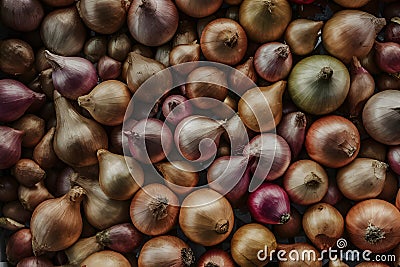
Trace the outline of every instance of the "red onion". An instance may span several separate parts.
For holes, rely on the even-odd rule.
[[[15,264],[16,263],[24,258],[33,256],[32,243],[32,235],[29,229],[22,229],[12,234],[7,242],[6,250],[7,260],[11,263]]]
[[[385,41],[390,42],[400,43],[400,19],[399,17],[396,17],[392,18],[390,23],[387,26],[385,32]]]
[[[44,257],[27,257],[29,258],[25,258],[19,262],[18,263],[16,267],[52,267],[54,266],[49,259],[48,259]]]
[[[253,138],[248,145],[244,148],[243,155],[251,157],[256,157],[256,160],[254,164],[254,176],[260,179],[263,179],[271,181],[276,179],[283,175],[289,166],[291,159],[291,155],[290,148],[286,141],[281,137],[275,134],[269,133],[264,133]]]
[[[129,30],[133,37],[139,42],[148,46],[160,46],[171,40],[177,30],[179,17],[177,8],[171,0],[134,0],[132,3],[128,12],[128,21],[127,21]],[[142,26],[146,24],[146,28]]]
[[[265,183],[259,187],[256,191],[250,193],[248,200],[248,207],[251,214],[254,219],[259,222],[267,224],[283,224],[289,221],[290,217],[290,205],[289,198],[287,194],[284,189],[277,185],[268,183]]]
[[[337,204],[341,199],[342,201],[343,196],[338,187],[335,179],[330,179],[329,182],[328,190],[321,202],[327,203],[333,206]]]
[[[103,81],[108,80],[117,79],[120,75],[122,70],[122,66],[121,62],[117,61],[114,59],[110,57],[106,56],[102,56],[99,60],[97,66],[99,76]]]
[[[10,122],[15,120],[22,116],[35,100],[43,100],[46,96],[43,94],[34,92],[20,82],[10,79],[4,79],[0,81],[0,122]]]
[[[396,174],[400,175],[400,145],[396,145],[398,146],[394,146],[390,147],[387,155],[388,161],[390,167]]]
[[[375,60],[380,69],[385,72],[390,73],[396,73],[400,72],[400,44],[392,42],[388,42],[384,43],[375,42],[375,46],[374,47],[376,51],[375,56]]]
[[[13,201],[18,199],[18,187],[19,185],[16,179],[12,176],[0,176],[0,202],[8,202]]]
[[[171,95],[164,100],[162,107],[162,112],[167,122],[172,123],[170,124],[176,125],[185,118],[193,114],[193,109],[192,105],[188,100],[186,97],[179,95]]]
[[[237,204],[247,191],[250,181],[250,177],[249,170],[245,170],[248,162],[248,158],[243,156],[225,156],[219,158],[215,160],[209,168],[207,174],[207,180],[210,188],[213,189],[223,195],[233,204]]]
[[[303,146],[306,132],[307,120],[305,114],[301,112],[293,112],[288,114],[284,115],[281,121],[277,127],[277,134],[284,138],[290,147],[293,157],[296,158],[299,154]]]
[[[249,132],[243,123],[243,122],[238,114],[234,114],[227,122],[225,128],[226,133],[225,137],[227,141],[228,139],[230,143],[231,154],[234,155],[241,155],[245,146],[248,144],[249,140]],[[229,113],[233,112],[233,111],[229,109]]]
[[[199,267],[216,267],[214,266],[232,267],[236,266],[235,263],[229,253],[228,253],[221,249],[215,248],[213,249],[208,250],[199,258],[196,266]]]
[[[196,161],[204,161],[209,159],[216,154],[220,138],[220,137],[224,131],[224,126],[227,122],[214,120],[204,116],[194,115],[189,117],[188,117],[181,121],[176,128],[174,136],[175,143],[181,153],[187,160]]]
[[[3,0],[0,4],[0,13],[3,23],[7,26],[14,30],[18,31],[27,32],[35,30],[40,24],[44,16],[44,11],[42,6],[39,0]]]
[[[6,169],[12,166],[17,163],[20,158],[21,154],[21,146],[23,134],[23,131],[19,131],[9,127],[5,126],[0,126],[0,169]]]
[[[254,59],[254,63],[255,69],[260,77],[270,82],[276,82],[285,78],[289,73],[292,67],[292,55],[290,51],[289,46],[278,42],[273,42],[262,45],[258,50],[255,55]]]
[[[172,134],[169,128],[161,121],[157,119],[152,119],[144,119],[138,122],[132,126],[132,128],[127,131],[124,131],[124,135],[128,137],[129,150],[134,158],[145,164],[154,163],[158,162],[164,159],[171,150],[173,141]]]
[[[143,239],[143,234],[136,229],[131,223],[127,223],[123,224],[118,224],[111,227],[96,234],[96,238],[97,242],[117,252],[122,253],[130,253],[139,247]]]
[[[53,68],[52,77],[53,83],[56,90],[65,97],[76,100],[80,96],[84,95],[90,92],[97,84],[98,80],[96,70],[93,64],[89,61],[83,58],[79,57],[65,57],[54,54],[46,50],[45,53],[46,58],[48,59]]]

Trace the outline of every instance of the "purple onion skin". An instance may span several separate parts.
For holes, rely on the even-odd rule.
[[[287,194],[282,187],[274,184],[268,183],[261,184],[262,185],[249,195],[247,206],[253,218],[258,222],[268,224],[282,224],[287,222],[290,218],[290,203],[289,198]]]
[[[7,243],[6,250],[7,260],[12,263],[14,264],[23,259],[24,258],[34,256],[32,248],[32,235],[29,229],[21,229],[11,235]]]
[[[56,90],[62,95],[67,98],[75,100],[80,96],[88,94],[97,84],[98,80],[96,68],[94,66],[89,60],[79,57],[65,57],[53,54],[46,50],[45,53],[46,58],[48,59],[53,68],[52,77],[53,83]]]
[[[42,5],[39,0],[18,0],[20,1],[12,0],[3,0],[0,8],[1,12],[0,14],[3,18],[3,23],[12,29],[18,31],[25,32],[29,32],[35,30],[40,24],[44,16],[44,11]]]
[[[45,99],[45,95],[33,91],[20,82],[15,80],[9,79],[2,79],[0,82],[0,122],[10,122],[16,120],[21,117],[32,104],[37,100],[41,101]]]
[[[399,43],[400,45],[400,21],[398,22],[391,22],[386,26],[385,35],[385,41],[388,42],[392,42]]]
[[[172,95],[168,97],[167,97],[163,103],[162,108],[162,112],[167,122],[172,123],[170,124],[176,125],[185,118],[192,115],[193,113],[193,108],[191,104],[186,97],[179,95]]]
[[[21,156],[21,146],[23,135],[23,131],[16,130],[12,128],[5,126],[0,126],[0,169],[5,169],[9,168],[18,162]]]
[[[290,147],[292,154],[293,158],[297,158],[304,144],[305,137],[306,133],[306,127],[307,123],[305,114],[301,112],[293,112],[288,114],[284,115],[280,123],[277,127],[277,134],[284,138]]]
[[[55,266],[51,263],[51,261],[46,258],[42,257],[29,257],[21,260],[16,266],[19,267],[51,267]]]
[[[238,183],[237,183],[233,189],[228,192],[225,196],[232,205],[236,207],[240,205],[241,202],[244,198],[246,194],[247,194],[251,179],[251,171],[249,167],[248,167]]]
[[[387,156],[389,165],[392,170],[397,174],[400,175],[400,145],[396,146],[392,146],[389,148]]]
[[[133,224],[129,223],[124,224],[119,224],[111,227],[97,234],[96,237],[99,242],[109,248],[120,253],[131,253],[141,245],[144,235],[136,229]]]

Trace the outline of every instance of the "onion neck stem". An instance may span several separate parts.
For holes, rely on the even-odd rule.
[[[281,214],[280,220],[280,224],[284,224],[288,222],[289,221],[291,217],[290,214],[286,213],[282,215]]]
[[[305,114],[301,112],[297,112],[296,114],[295,121],[295,126],[298,128],[304,128],[306,125],[306,119]]]
[[[224,234],[228,232],[229,228],[229,221],[225,219],[222,219],[218,221],[215,226],[215,231],[219,234]]]
[[[287,45],[283,45],[279,47],[275,50],[275,51],[280,58],[285,59],[289,56],[289,49]]]
[[[366,227],[365,236],[365,240],[371,244],[375,244],[381,240],[385,238],[385,232],[380,228],[374,225],[370,222],[369,223],[367,229]]]
[[[157,220],[161,220],[167,217],[168,213],[167,208],[168,210],[168,199],[165,197],[159,196],[157,197],[152,199],[149,204],[148,207],[150,210],[152,214]]]
[[[310,172],[305,178],[304,184],[309,188],[317,188],[322,182],[321,178],[316,174],[314,172]]]
[[[273,6],[272,0],[264,0],[264,4],[266,8],[269,13],[272,13],[272,9],[274,5]]]
[[[193,252],[191,248],[182,248],[181,251],[181,259],[185,267],[186,266],[192,266],[195,262],[195,257]]]
[[[109,234],[107,230],[104,230],[96,234],[96,239],[97,243],[98,243],[103,246],[107,246],[110,242],[109,238]]]
[[[342,143],[338,144],[339,149],[346,153],[349,158],[350,158],[353,156],[357,149],[355,142],[356,142],[354,138],[350,132],[349,134],[346,130],[344,136],[350,136],[350,137],[354,143],[354,145],[350,143],[347,139],[349,137],[345,138],[345,139]]]
[[[318,79],[327,80],[331,79],[332,75],[333,77],[333,72],[332,68],[328,66],[329,67],[323,67],[319,73],[318,75]]]
[[[141,0],[142,3],[139,6],[140,8],[147,9],[145,10],[149,12],[149,11],[154,12],[156,11],[156,7],[154,2],[151,0]]]
[[[82,187],[78,186],[74,186],[69,192],[68,195],[70,202],[80,202],[85,194],[86,194],[86,192]]]
[[[238,40],[239,38],[238,33],[236,33],[226,39],[224,42],[225,46],[230,47],[228,48],[233,48],[237,46]]]

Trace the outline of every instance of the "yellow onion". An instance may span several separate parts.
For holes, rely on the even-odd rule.
[[[219,9],[223,2],[223,0],[176,0],[175,2],[179,9],[184,13],[192,17],[199,18],[205,17],[210,15],[217,11]]]
[[[321,21],[315,21],[304,19],[298,19],[291,22],[287,28],[285,34],[285,40],[294,54],[301,55],[306,55],[312,52],[317,44],[319,33],[324,23]]]

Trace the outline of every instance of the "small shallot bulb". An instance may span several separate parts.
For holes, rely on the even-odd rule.
[[[130,216],[133,223],[138,230],[147,235],[159,235],[164,234],[171,230],[178,220],[179,208],[179,201],[177,196],[167,187],[161,184],[149,184],[138,191],[133,197],[130,208]]]
[[[384,43],[375,42],[375,60],[380,69],[385,72],[390,73],[396,73],[400,72],[400,44],[392,42],[388,42]]]
[[[232,70],[231,74],[228,81],[229,81],[230,89],[236,92],[241,94],[251,88],[254,87],[254,84],[257,80],[257,74],[254,67],[254,57],[249,57],[244,63],[235,67],[235,70]],[[244,78],[247,77],[247,79]]]
[[[385,163],[377,160],[364,158],[356,158],[353,162],[339,170],[336,177],[339,189],[343,194],[346,197],[351,200],[358,201],[377,197],[383,190],[386,178],[388,165]]]
[[[31,187],[45,178],[46,174],[45,172],[37,163],[30,159],[21,159],[13,166],[12,171],[13,175],[20,184],[29,187]]]
[[[293,158],[296,158],[300,153],[303,147],[306,133],[307,119],[305,113],[299,112],[292,112],[284,115],[281,121],[277,127],[277,134],[284,138],[290,147],[292,154]]]
[[[342,216],[337,209],[330,205],[325,203],[321,203],[315,205],[308,208],[304,215],[302,220],[303,228],[307,236],[317,248],[321,250],[330,248],[336,245],[337,240],[341,237],[344,231],[344,220]]]
[[[163,162],[156,164],[157,169],[160,171],[163,177],[166,181],[166,185],[173,191],[177,194],[186,194],[193,190],[193,189],[197,184],[199,180],[199,175],[196,171],[195,167],[189,163],[185,161],[175,161],[171,162]]]
[[[233,229],[234,219],[233,209],[227,199],[212,189],[205,188],[194,191],[183,200],[179,216],[179,225],[186,236],[193,241],[204,246],[212,246],[220,243],[226,239]]]
[[[275,237],[273,233],[266,227],[260,224],[255,223],[251,223],[243,226],[238,229],[234,234],[231,241],[231,253],[234,260],[239,266],[263,266],[268,263],[272,253],[271,251],[277,249],[277,242]],[[266,260],[262,261],[258,256],[259,251],[263,251],[269,255],[264,255]],[[267,247],[268,251],[264,251],[265,247]]]
[[[131,52],[131,48],[132,46],[131,41],[127,35],[123,33],[121,34],[117,34],[111,37],[111,38],[108,43],[108,55],[112,58],[118,61],[124,61],[126,58],[129,52]]]
[[[32,48],[29,44],[24,41],[17,39],[9,39],[0,41],[0,70],[7,74],[14,75],[18,75],[23,74],[27,72],[32,68],[34,61],[34,53]]]
[[[37,145],[34,149],[33,154],[33,160],[37,162],[41,168],[48,169],[54,167],[55,164],[59,161],[56,155],[53,147],[53,143],[55,131],[55,127],[52,127],[45,135],[42,139]]]
[[[91,255],[87,258],[80,264],[81,266],[90,267],[100,266],[105,267],[131,267],[131,265],[127,259],[121,254],[117,252],[109,250],[105,250],[103,251],[97,252]]]
[[[390,167],[395,173],[400,175],[400,146],[391,146],[388,151],[387,155],[388,161],[388,165],[389,163]]]
[[[17,130],[23,131],[25,133],[23,138],[22,141],[22,146],[31,148],[36,146],[40,141],[44,135],[45,133],[45,121],[41,118],[35,115],[31,114],[25,114],[20,118],[12,124],[12,127]]]
[[[143,246],[140,252],[138,262],[138,267],[154,267],[167,266],[186,267],[193,266],[195,259],[194,254],[192,250],[184,241],[177,237],[168,235],[166,236],[161,236],[153,238],[146,242]]]
[[[221,18],[211,21],[204,29],[200,41],[202,51],[204,55],[209,61],[213,61],[229,65],[237,65],[243,58],[247,49],[247,36],[240,24],[233,20],[225,18]]]
[[[311,160],[301,160],[290,165],[285,174],[284,179],[284,187],[290,198],[294,203],[302,205],[308,205],[318,203],[324,197],[328,190],[328,176],[322,166],[315,162]]]
[[[255,55],[254,59],[254,63],[255,69],[260,77],[270,82],[276,82],[285,78],[289,73],[292,67],[292,55],[288,45],[283,44],[278,42],[273,42],[262,45],[258,50]]]
[[[166,119],[166,121],[174,125],[178,125],[180,121],[189,116],[193,114],[193,108],[191,102],[185,97],[181,95],[171,95],[164,100],[162,107],[162,112],[164,116]]]
[[[399,230],[400,232],[400,211],[393,205],[385,201],[377,199],[371,199],[360,202],[352,207],[347,214],[346,219],[346,229],[349,234],[351,242],[357,247],[363,250],[369,250],[373,253],[384,253],[396,247],[400,241]]]
[[[181,11],[186,14],[192,17],[199,18],[205,17],[210,15],[217,11],[221,6],[223,2],[223,0],[175,0],[176,4]]]
[[[0,179],[0,201],[3,202],[10,202],[18,199],[18,187],[19,185],[17,181],[14,177],[10,176],[1,176]],[[3,213],[4,215],[4,210]]]
[[[84,52],[85,56],[85,58],[94,63],[94,62],[98,62],[100,58],[106,55],[107,51],[107,39],[103,36],[96,36],[87,40],[85,44],[83,52]]]
[[[175,47],[170,51],[169,58],[169,65],[173,65],[171,66],[178,65],[184,63],[190,62],[194,62],[199,60],[201,51],[200,49],[200,45],[198,45],[196,40],[194,43],[189,44],[185,44],[179,45]],[[188,70],[185,69],[184,73],[190,72],[192,68],[188,68]],[[176,68],[181,72],[182,72],[182,68]]]
[[[314,49],[317,43],[318,39],[319,33],[324,23],[321,21],[315,21],[304,19],[296,19],[290,23],[286,30],[285,35],[285,40],[288,44],[292,52],[297,55],[303,56],[311,53]]]
[[[78,240],[82,230],[82,220],[80,210],[80,204],[85,194],[85,190],[79,186],[75,186],[66,194],[62,197],[45,201],[36,208],[34,212],[30,223],[32,235],[32,245],[35,255],[40,255],[48,251],[57,251],[62,250],[70,246]]]
[[[198,260],[197,267],[204,267],[217,266],[232,267],[236,266],[230,254],[223,250],[218,248],[216,249],[211,249],[206,251]]]
[[[78,100],[79,105],[87,110],[92,116],[96,121],[104,125],[110,126],[114,126],[122,124],[127,109],[131,98],[131,94],[128,87],[123,83],[119,81],[115,80],[108,80],[110,81],[105,81],[96,86],[88,95],[80,96]]]
[[[112,80],[118,78],[121,74],[122,69],[122,65],[121,62],[115,60],[105,55],[99,59],[97,66],[98,74],[99,76],[103,81],[108,80]]]
[[[27,257],[33,256],[32,243],[32,235],[30,229],[22,229],[12,234],[7,242],[6,249],[7,260],[11,263],[14,264]]]
[[[0,13],[2,18],[2,22],[7,26],[16,31],[29,32],[35,30],[40,24],[44,16],[44,11],[42,5],[39,0],[17,0],[19,1],[11,0],[3,0],[0,6]]]
[[[0,126],[0,169],[6,169],[12,167],[16,163],[17,163],[21,156],[21,145],[24,132],[5,126]]]
[[[258,87],[248,90],[239,101],[238,108],[239,115],[245,125],[252,130],[258,132],[266,132],[275,128],[279,123],[282,117],[282,97],[285,90],[287,82],[285,81],[280,81],[266,87]]]

